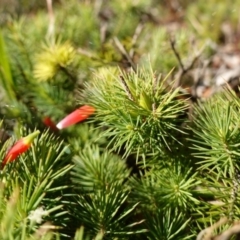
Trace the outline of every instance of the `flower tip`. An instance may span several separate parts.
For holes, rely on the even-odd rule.
[[[85,120],[91,115],[95,112],[95,108],[88,105],[85,105],[77,109],[68,115],[57,124],[56,126],[58,129],[62,129],[77,123]]]
[[[63,130],[63,126],[62,122],[60,122],[56,125],[57,129],[61,130],[62,128]]]
[[[37,130],[32,133],[28,135],[22,139],[25,144],[30,144],[34,139],[35,138],[41,133],[39,132],[41,131]]]
[[[37,130],[27,136],[28,137],[33,139],[40,134],[40,130]]]
[[[37,130],[34,132],[35,136],[36,136],[40,134],[40,130]]]

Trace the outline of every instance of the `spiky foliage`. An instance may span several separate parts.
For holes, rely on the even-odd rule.
[[[239,106],[239,99],[234,93],[229,90],[216,96],[210,100],[204,105],[196,108],[196,114],[193,129],[193,131],[197,137],[193,140],[194,144],[194,148],[199,152],[195,152],[195,156],[201,159],[198,163],[199,167],[202,171],[212,172],[217,174],[218,178],[224,178],[228,177],[233,178],[239,170],[238,164],[239,154],[238,150],[240,137],[238,112]]]
[[[197,162],[198,170],[204,180],[206,186],[213,191],[217,201],[220,201],[221,208],[216,207],[215,211],[221,212],[228,216],[238,216],[238,196],[239,174],[239,126],[239,99],[232,90],[227,89],[227,90],[211,99],[204,104],[196,108],[194,124],[192,126],[192,130],[194,134],[191,140],[193,142],[194,156],[199,159]]]
[[[60,240],[59,234],[55,233],[56,229],[56,226],[55,226],[49,222],[42,223],[44,216],[49,213],[41,207],[37,208],[37,209],[30,212],[29,215],[19,221],[19,208],[23,202],[19,198],[22,194],[17,188],[13,189],[12,193],[9,197],[9,199],[5,198],[6,193],[5,192],[6,188],[5,188],[3,183],[1,183],[0,190],[0,204],[1,208],[0,215],[0,235],[1,239],[5,240],[14,239],[18,240],[22,239],[29,240]],[[88,240],[91,238],[84,233],[84,228],[82,227],[77,230],[75,235],[74,240]],[[102,240],[102,233],[98,233],[93,239],[98,240]]]
[[[40,240],[48,240],[53,239],[54,235],[50,230],[56,228],[52,224],[48,223],[49,224],[42,224],[37,230],[37,224],[41,223],[43,215],[47,212],[41,212],[44,214],[36,216],[36,211],[34,214],[32,211],[32,215],[26,216],[19,221],[19,211],[18,213],[19,207],[19,194],[20,196],[19,190],[15,189],[12,193],[8,201],[5,196],[5,189],[2,183],[0,190],[0,203],[1,207],[0,218],[0,227],[1,225],[0,234],[1,239],[5,240],[12,239],[24,239],[28,240],[33,239]],[[35,214],[35,219],[31,217]]]
[[[161,81],[157,78],[151,70],[140,70],[136,73],[132,71],[128,75],[116,69],[102,69],[95,73],[95,78],[90,82],[86,84],[86,90],[84,94],[85,99],[88,99],[89,104],[93,105],[97,110],[96,116],[100,122],[100,126],[109,128],[103,134],[111,140],[109,144],[113,150],[119,150],[125,145],[125,157],[132,153],[137,153],[138,157],[140,155],[154,154],[156,152],[163,152],[167,149],[171,150],[173,144],[177,142],[176,135],[184,132],[181,129],[182,115],[187,106],[186,102],[177,98],[180,97],[179,90],[167,89],[165,79]]]
[[[239,219],[239,145],[239,99],[232,93],[220,95],[211,100],[191,106],[194,114],[188,119],[188,104],[179,90],[193,82],[186,74],[178,89],[174,87],[174,77],[179,61],[169,42],[169,31],[175,38],[175,47],[186,69],[193,56],[206,42],[205,35],[218,42],[223,40],[221,25],[227,15],[232,20],[227,30],[237,31],[238,12],[233,10],[239,5],[239,0],[231,5],[223,1],[207,3],[203,1],[164,1],[160,4],[155,0],[70,1],[53,1],[53,11],[39,11],[37,1],[31,1],[31,12],[20,18],[13,18],[29,8],[24,6],[11,19],[7,13],[0,16],[0,23],[3,27],[0,38],[0,115],[5,124],[1,132],[0,158],[3,159],[9,147],[16,140],[35,129],[41,130],[41,134],[30,149],[13,162],[6,165],[0,175],[0,179],[4,184],[0,201],[0,239],[73,239],[76,229],[75,239],[195,239],[199,231],[215,223],[223,214],[230,219],[218,232],[229,229],[232,220]],[[60,131],[53,127],[52,134],[45,132],[44,119],[51,119],[55,123],[78,107],[79,102],[95,106],[97,114],[91,117],[91,126],[88,121]],[[41,230],[49,227],[55,231],[46,233]],[[15,9],[9,0],[3,0],[9,7]],[[211,51],[203,51],[203,55]]]
[[[167,208],[178,209],[184,212],[195,208],[200,202],[195,195],[195,188],[201,183],[197,179],[196,174],[190,174],[191,168],[189,172],[185,172],[180,168],[175,168],[166,169],[168,168],[161,170],[148,172],[147,175],[143,176],[140,181],[138,179],[134,179],[132,183],[133,190],[132,194],[132,198],[136,201],[140,201],[142,206],[147,209],[153,212],[159,209],[165,209]],[[172,178],[168,178],[169,174]]]
[[[6,209],[12,205],[14,210],[10,209],[5,211],[16,211],[13,215],[13,220],[8,220],[12,227],[6,234],[10,234],[8,237],[15,236],[15,240],[23,234],[29,237],[37,226],[44,221],[51,219],[52,223],[57,226],[53,228],[58,228],[66,224],[67,218],[66,209],[63,208],[62,202],[64,191],[67,187],[67,182],[63,181],[63,176],[67,174],[72,167],[68,162],[68,160],[63,143],[56,138],[45,132],[36,140],[30,150],[19,157],[14,162],[8,163],[0,173],[0,177],[3,187],[1,190],[2,202],[11,196],[11,200],[8,205],[6,201],[3,205],[6,203]],[[8,215],[3,212],[5,208],[1,208],[1,214],[3,223],[4,225]],[[9,145],[11,141],[8,141],[3,147],[2,149],[6,149],[6,145]],[[2,160],[4,156],[4,151],[0,151]],[[2,229],[1,234],[4,234],[4,229]],[[2,239],[8,239],[7,235]],[[47,142],[50,144],[45,144]]]
[[[149,230],[149,234],[145,235],[147,239],[165,239],[172,240],[170,239],[183,240],[192,239],[194,236],[189,233],[189,235],[185,233],[188,224],[190,223],[191,219],[187,219],[182,212],[176,210],[176,211],[168,209],[165,211],[161,211],[161,209],[157,209],[155,212],[147,216],[149,220],[147,223],[147,226]]]
[[[73,169],[72,174],[72,178],[73,182],[77,183],[78,187],[87,191],[91,191],[94,189],[103,189],[107,188],[113,184],[113,183],[121,185],[126,181],[129,176],[130,172],[126,165],[124,161],[117,156],[106,152],[101,153],[99,147],[95,146],[88,146],[83,150],[81,151],[79,155],[74,158],[75,167]]]
[[[128,204],[130,189],[128,184],[128,180],[130,173],[124,161],[117,156],[107,152],[101,153],[99,148],[96,146],[84,148],[80,155],[74,158],[75,165],[72,172],[72,179],[76,189],[75,194],[76,203],[74,205],[74,217],[88,228],[93,235],[100,232],[108,239],[111,239],[115,237],[125,238],[129,235],[147,231],[142,228],[135,228],[135,226],[141,224],[143,220],[136,222],[131,222],[131,217],[133,217],[136,207],[139,203]]]

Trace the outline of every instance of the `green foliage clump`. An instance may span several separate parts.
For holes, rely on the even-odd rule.
[[[174,90],[169,90],[164,86],[165,80],[161,81],[149,70],[140,70],[136,73],[125,74],[114,69],[101,69],[95,74],[97,77],[87,84],[87,88],[85,92],[88,103],[97,109],[96,115],[98,120],[101,121],[100,126],[109,128],[103,135],[111,139],[109,144],[113,143],[113,150],[120,150],[125,144],[126,148],[125,152],[127,156],[132,153],[137,153],[138,155],[151,153],[152,154],[156,151],[164,151],[166,148],[171,149],[171,145],[173,141],[178,141],[175,137],[177,133],[181,133],[181,115],[187,107],[187,103],[177,99],[180,95],[178,89]]]
[[[184,75],[196,52],[211,40],[214,44],[222,43],[223,25],[228,19],[233,31],[237,29],[237,1],[231,5],[223,1],[205,3],[204,1],[166,1],[159,3],[153,0],[99,1],[71,1],[55,1],[47,11],[41,3],[24,1],[9,8],[4,18],[0,17],[1,30],[0,35],[0,118],[4,120],[0,133],[0,159],[4,159],[6,153],[17,140],[38,128],[41,133],[33,142],[30,148],[0,170],[0,239],[40,239],[45,240],[56,239],[130,239],[196,239],[198,233],[217,221],[223,216],[227,218],[220,230],[227,231],[240,216],[239,194],[239,143],[240,139],[239,124],[239,97],[229,88],[203,102],[188,98],[190,90],[178,85],[179,73]],[[83,104],[91,106],[96,111],[84,122],[59,130],[56,123]],[[210,55],[209,49],[203,50],[202,56]],[[193,61],[192,67],[200,63]],[[176,74],[178,64],[181,71]]]

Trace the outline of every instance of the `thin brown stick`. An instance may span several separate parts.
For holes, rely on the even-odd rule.
[[[180,67],[182,71],[183,72],[185,72],[186,71],[182,62],[180,55],[176,49],[175,46],[175,39],[172,37],[170,37],[170,41],[171,47],[179,63]]]
[[[184,66],[181,59],[180,55],[175,47],[175,41],[171,36],[170,39],[170,44],[173,51],[179,63],[180,67],[180,71],[177,76],[177,78],[175,82],[174,87],[175,88],[179,87],[182,79],[185,74],[194,67],[195,64],[197,60],[198,60],[205,48],[205,45],[202,47],[192,59],[190,63],[187,67],[184,67]]]
[[[115,44],[115,45],[119,51],[127,60],[130,64],[133,70],[136,72],[136,67],[134,63],[126,50],[122,44],[117,37],[114,37],[113,40]]]
[[[121,75],[120,74],[120,79],[126,93],[128,97],[131,101],[134,101],[134,98],[125,80],[123,76]]]

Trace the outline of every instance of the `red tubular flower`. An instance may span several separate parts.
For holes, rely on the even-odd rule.
[[[45,126],[49,127],[50,129],[54,131],[58,131],[58,129],[55,124],[51,119],[50,117],[44,117],[43,120],[43,124],[44,122]]]
[[[88,118],[88,117],[94,113],[95,109],[95,108],[92,107],[87,105],[85,105],[81,107],[74,111],[68,115],[56,125],[58,129],[62,129],[72,125],[79,122],[83,121]]]
[[[28,150],[31,145],[31,144],[34,139],[40,132],[39,130],[36,131],[30,134],[25,137],[22,138],[14,144],[12,148],[9,150],[4,159],[2,162],[2,170],[6,164],[13,161],[21,154]]]

